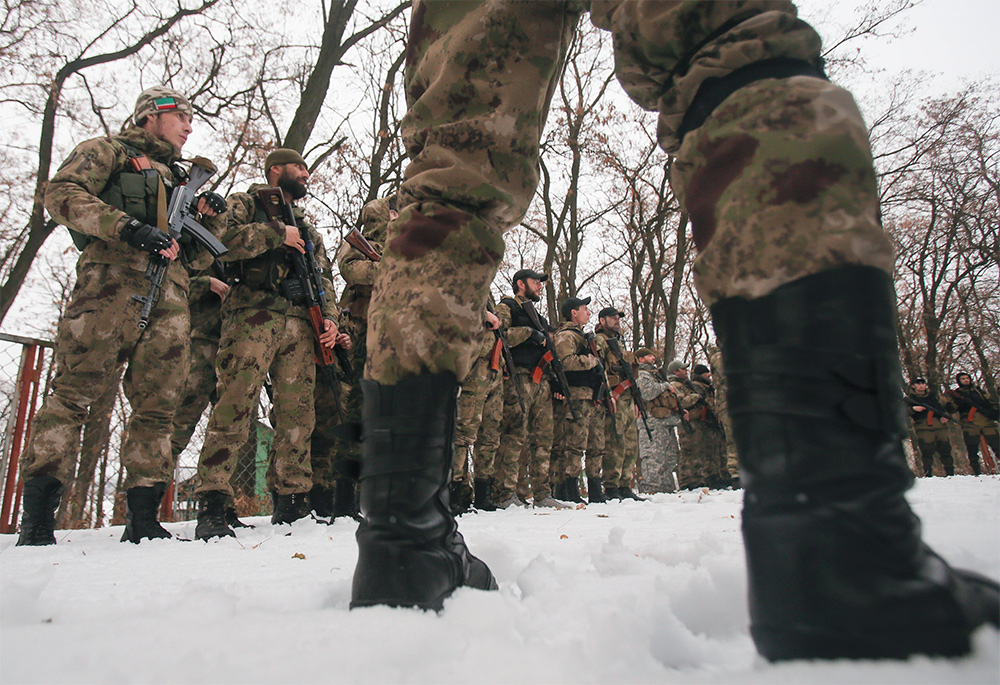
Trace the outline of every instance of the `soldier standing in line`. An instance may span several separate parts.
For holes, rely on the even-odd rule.
[[[634,354],[623,347],[620,326],[624,313],[613,307],[606,307],[599,312],[595,333],[601,347],[607,350],[607,361],[606,366],[609,385],[617,407],[613,424],[610,417],[606,417],[606,432],[602,470],[603,489],[607,498],[645,500],[632,490],[632,482],[639,451],[637,418],[638,410],[631,392],[627,387],[623,364],[632,364],[633,374],[636,367]]]
[[[849,92],[830,83],[823,70],[821,39],[787,0],[694,2],[592,0],[591,21],[614,36],[616,76],[632,99],[658,114],[657,141],[674,158],[670,181],[691,221],[698,256],[693,271],[726,359],[733,422],[745,491],[742,525],[747,561],[751,633],[758,651],[768,659],[905,658],[913,654],[968,654],[973,630],[985,622],[1000,626],[1000,585],[977,574],[952,569],[921,542],[918,522],[904,498],[913,478],[903,452],[891,245],[879,223],[877,186],[866,126]],[[401,190],[401,217],[391,224],[370,311],[371,348],[366,369],[358,558],[351,607],[387,604],[439,610],[456,587],[497,588],[487,565],[471,554],[446,507],[451,456],[455,395],[473,360],[480,313],[503,253],[503,232],[521,221],[538,184],[539,141],[563,60],[585,3],[497,2],[415,2],[407,50],[406,90],[409,108],[400,129],[411,159]]]
[[[958,409],[963,438],[974,475],[981,475],[981,470],[979,456],[980,442],[984,441],[992,449],[995,461],[1000,460],[1000,436],[997,422],[999,415],[996,402],[991,402],[986,393],[972,382],[971,376],[965,372],[959,372],[956,376],[957,387],[948,391],[948,395]]]
[[[639,447],[642,458],[644,483],[651,492],[675,492],[679,454],[680,450],[674,428],[681,424],[681,414],[687,421],[687,413],[680,410],[677,397],[671,385],[656,367],[656,355],[650,348],[642,348],[635,352],[639,366],[637,382],[647,404],[652,440],[643,431],[639,431]]]
[[[276,497],[272,523],[290,523],[309,514],[308,494],[312,487],[309,441],[315,422],[315,337],[304,303],[292,301],[286,281],[294,278],[288,250],[306,251],[300,230],[311,239],[326,292],[332,292],[328,262],[320,235],[305,219],[302,209],[293,203],[306,195],[309,171],[298,151],[278,148],[265,159],[264,172],[268,185],[253,184],[247,192],[230,195],[223,241],[230,248],[226,258],[236,282],[222,303],[223,322],[216,368],[218,379],[218,400],[211,414],[199,463],[196,493],[200,501],[196,539],[235,535],[225,521],[224,504],[233,494],[230,482],[238,456],[237,451],[247,440],[251,415],[266,375],[270,375],[274,396],[272,412],[274,435],[270,454]],[[286,203],[292,203],[296,225],[283,225],[269,219],[258,193],[268,187],[279,187]],[[325,328],[318,342],[332,349],[338,341],[335,307],[328,302],[323,313]]]
[[[692,432],[682,431],[679,436],[680,452],[678,473],[679,487],[684,490],[702,488],[713,488],[722,487],[723,478],[721,472],[722,464],[721,431],[714,413],[706,402],[704,384],[695,385],[689,377],[687,366],[677,359],[667,366],[668,378],[681,408],[687,411]],[[697,368],[707,368],[699,364]]]
[[[703,364],[695,364],[691,384],[702,398],[702,404],[694,409],[700,415],[705,426],[710,429],[705,435],[707,442],[707,451],[708,463],[715,465],[716,474],[710,487],[721,489],[731,487],[731,479],[725,449],[725,438],[723,425],[718,413],[716,389],[714,385],[710,368]]]
[[[725,443],[725,466],[730,478],[731,485],[735,489],[740,489],[739,463],[733,433],[732,422],[728,409],[728,392],[724,368],[724,362],[721,351],[718,347],[709,345],[709,364],[715,387],[715,408],[716,414],[722,425]]]
[[[119,376],[123,360],[127,366],[122,386],[132,411],[119,457],[126,470],[127,520],[122,542],[171,536],[157,521],[158,507],[175,469],[169,448],[173,418],[188,363],[188,269],[206,268],[212,257],[194,243],[179,244],[166,231],[169,193],[187,177],[179,163],[182,148],[192,129],[193,110],[189,101],[174,89],[156,86],[140,93],[130,121],[119,135],[85,141],[75,148],[46,187],[45,206],[53,220],[69,228],[81,253],[77,266],[77,280],[56,334],[56,372],[49,395],[33,420],[31,436],[21,460],[23,511],[18,545],[55,545],[54,516],[66,483],[72,475],[80,444],[80,432],[89,408]],[[133,298],[150,291],[145,275],[152,254],[171,260],[159,298],[145,330],[137,326],[141,305]],[[209,217],[226,208],[222,197],[208,192],[200,196],[197,211]]]
[[[495,500],[501,509],[514,505],[527,506],[517,497],[516,490],[522,450],[525,454],[527,476],[530,481],[534,507],[558,508],[566,506],[553,498],[549,480],[551,451],[553,438],[553,393],[550,383],[543,331],[535,327],[523,308],[525,302],[538,303],[541,298],[542,283],[548,278],[546,274],[524,268],[513,275],[512,283],[515,297],[502,299],[496,309],[501,320],[511,320],[507,335],[527,412],[521,410],[513,379],[505,380],[503,417],[499,431],[503,437],[495,462]],[[545,317],[538,314],[543,327],[548,325]]]
[[[459,396],[450,502],[452,514],[457,515],[467,512],[475,500],[477,508],[488,511],[497,509],[488,493],[491,464],[478,463],[484,470],[474,468],[471,478],[469,471],[469,453],[478,436],[484,420],[485,406],[491,392],[498,394],[502,381],[501,367],[503,360],[497,349],[499,341],[493,332],[501,327],[501,321],[498,316],[487,309],[483,311],[482,339],[478,357],[469,374],[462,382],[462,392]]]
[[[595,406],[594,400],[600,390],[604,378],[598,367],[598,358],[593,354],[583,328],[590,321],[591,315],[588,307],[592,298],[579,298],[573,297],[563,302],[560,308],[563,320],[554,337],[556,350],[562,362],[571,395],[565,401],[556,403],[554,411],[554,437],[551,461],[553,468],[553,481],[562,486],[559,493],[566,502],[584,503],[579,491],[579,480],[593,417],[601,408]],[[570,409],[570,404],[575,411],[576,419]]]
[[[588,503],[604,503],[608,501],[608,497],[604,491],[602,479],[603,466],[606,455],[606,440],[618,440],[617,433],[612,426],[611,415],[613,413],[603,401],[592,413],[588,428],[588,435],[584,463],[584,471],[587,479]],[[606,371],[608,367],[608,350],[605,339],[595,334],[593,338],[601,361]],[[617,411],[615,399],[612,395],[609,404]]]
[[[926,379],[919,377],[911,380],[911,390],[905,399],[910,411],[910,416],[917,438],[917,450],[921,457],[924,477],[933,477],[933,464],[935,452],[938,456],[947,476],[954,476],[954,463],[951,451],[949,418],[947,414],[955,409],[953,404],[930,392]]]

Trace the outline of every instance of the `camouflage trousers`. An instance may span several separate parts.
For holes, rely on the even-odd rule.
[[[638,453],[638,434],[634,403],[629,395],[623,394],[618,398],[613,427],[610,415],[605,417],[605,437],[602,456],[602,482],[605,488],[632,487]]]
[[[681,489],[691,489],[705,487],[717,487],[722,483],[728,481],[728,472],[726,460],[724,436],[720,427],[698,420],[689,421],[694,432],[690,433],[683,429],[679,431],[680,454],[678,468],[678,481]]]
[[[189,310],[186,293],[175,283],[167,279],[146,329],[140,332],[137,325],[140,306],[131,296],[148,292],[149,284],[142,272],[108,264],[88,264],[80,267],[69,305],[59,323],[55,344],[56,370],[50,393],[33,419],[31,436],[21,460],[22,480],[48,474],[66,484],[72,476],[80,448],[81,430],[89,409],[119,377],[122,364],[127,364],[121,387],[132,409],[119,458],[126,469],[125,488],[144,487],[172,481],[174,468],[170,442],[175,411],[188,365]]]
[[[591,416],[588,433],[587,446],[585,454],[585,474],[588,479],[595,478],[601,478],[607,440],[609,439],[610,421],[607,411],[604,406],[596,407]]]
[[[915,431],[917,437],[916,446],[921,458],[924,476],[933,476],[933,465],[935,453],[937,454],[947,475],[954,475],[954,462],[952,454],[950,439],[950,431],[947,426],[928,429],[919,429]]]
[[[475,444],[475,453],[479,451],[478,439],[485,424],[489,441],[495,436],[497,445],[499,441],[499,426],[502,410],[497,411],[497,407],[502,401],[502,373],[490,368],[490,361],[488,357],[479,357],[462,384],[462,389],[458,402],[458,415],[456,425],[455,452],[453,466],[453,480],[466,482],[470,480],[469,465],[470,448]],[[493,461],[491,457],[482,474],[474,465],[475,478],[487,478]],[[487,416],[487,403],[492,393],[494,400],[489,408],[496,416]],[[489,451],[489,447],[484,445],[484,451]],[[495,446],[492,451],[495,455]],[[481,461],[479,466],[484,466]]]
[[[566,402],[556,401],[554,405],[554,437],[551,455],[551,476],[557,484],[566,478],[578,479],[583,468],[584,453],[588,448],[588,439],[594,414],[598,411],[604,411],[588,399],[575,399],[571,401],[578,418],[574,420]]]
[[[680,422],[675,417],[655,418],[651,416],[648,421],[653,436],[651,440],[646,434],[644,429],[638,432],[638,440],[643,472],[643,490],[650,492],[674,492],[677,488],[673,477],[677,470],[680,450],[674,427]]]
[[[193,338],[190,342],[190,361],[179,403],[175,412],[171,442],[173,457],[175,461],[188,445],[205,409],[215,402],[216,384],[215,364],[219,344],[218,340],[202,338]]]
[[[504,405],[500,433],[503,437],[494,465],[495,489],[493,499],[499,502],[510,497],[517,489],[522,451],[525,451],[527,477],[530,481],[532,492],[537,499],[551,495],[551,487],[549,482],[551,449],[553,438],[553,418],[552,395],[549,379],[544,376],[538,384],[531,381],[530,372],[518,370],[518,375],[527,413],[521,411],[512,379],[504,380]]]
[[[759,80],[732,93],[681,144],[677,129],[703,81],[773,58],[817,63],[822,48],[817,33],[797,18],[791,2],[592,2],[592,21],[613,33],[617,75],[627,93],[645,108],[659,111],[657,138],[664,149],[678,154],[672,170],[672,184],[690,218],[699,253],[694,278],[706,304],[734,296],[760,297],[793,280],[841,266],[860,264],[891,270],[893,251],[878,222],[876,184],[866,127],[850,93],[822,79],[804,76]],[[412,375],[450,371],[463,378],[473,363],[482,308],[503,251],[502,233],[522,218],[537,186],[538,143],[562,60],[578,19],[573,3],[493,1],[415,3],[407,56],[406,90],[409,108],[402,124],[402,136],[411,158],[401,190],[402,213],[388,228],[386,246],[371,306],[369,333],[374,341],[365,374],[386,384]]]
[[[489,388],[483,406],[482,417],[472,455],[473,469],[473,478],[486,479],[493,475],[496,456],[501,442],[500,426],[503,417],[505,380],[502,374],[497,373]]]
[[[270,459],[276,492],[280,495],[310,491],[312,484],[309,443],[315,421],[314,395],[315,367],[313,334],[309,322],[304,319],[267,310],[245,308],[233,311],[224,318],[216,367],[218,378],[218,401],[212,411],[198,468],[198,486],[195,492],[220,491],[233,496],[230,480],[237,462],[238,451],[246,441],[265,376],[270,374],[273,391],[271,419],[274,430]]]
[[[337,409],[337,400],[328,381],[322,377],[322,373],[318,368],[314,395],[315,401],[315,427],[310,439],[310,456],[313,485],[333,489],[340,475],[336,466],[338,459],[348,457],[353,446],[334,433],[341,424],[340,415]],[[344,382],[339,382],[339,402],[345,421],[351,423],[360,421],[360,402],[361,392],[354,392],[354,386]]]

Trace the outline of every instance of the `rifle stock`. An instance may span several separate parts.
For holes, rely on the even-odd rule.
[[[616,408],[604,364],[598,349],[596,341],[596,337],[594,333],[586,333],[584,336],[587,341],[592,354],[597,358],[597,367],[601,376],[601,386],[597,392],[596,402],[600,402],[606,410],[611,420],[613,434],[620,442],[621,438],[618,435],[615,416]]]
[[[542,333],[544,337],[546,350],[551,355],[550,366],[559,386],[559,392],[565,397],[574,421],[578,421],[579,417],[570,401],[570,391],[563,367],[555,348],[554,341],[551,334],[542,323],[538,314],[530,300],[526,300],[522,305],[522,309],[526,312],[534,327]]]
[[[630,363],[626,361],[619,343],[616,338],[609,336],[608,341],[609,345],[621,361],[622,372],[629,384],[629,388],[640,414],[646,433],[650,440],[654,439],[648,423],[648,414],[644,399],[639,388]]]
[[[381,261],[381,256],[375,248],[355,226],[344,238],[343,240],[360,252],[369,260],[376,263]]]

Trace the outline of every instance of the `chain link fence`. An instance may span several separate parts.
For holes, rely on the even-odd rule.
[[[124,475],[119,456],[123,437],[127,430],[130,411],[121,389],[121,376],[109,379],[107,390],[92,403],[83,427],[74,476],[68,484],[57,517],[57,528],[85,528],[124,523],[125,505],[122,486]],[[49,392],[54,372],[52,341],[0,334],[0,451],[4,533],[14,532],[20,493],[17,470],[20,456],[26,445],[31,419]],[[266,393],[261,391],[248,439],[240,451],[232,481],[239,515],[265,515],[271,513],[272,504],[267,485],[268,453],[273,432],[269,419],[271,403]],[[186,445],[177,453],[173,481],[160,510],[163,520],[189,520],[195,518],[197,506],[194,496],[197,466],[208,420],[206,408]]]

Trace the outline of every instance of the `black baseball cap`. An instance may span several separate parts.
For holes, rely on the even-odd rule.
[[[591,298],[577,298],[573,297],[566,300],[561,304],[560,311],[564,320],[570,320],[572,311],[580,307],[591,303]]]
[[[916,377],[911,381],[911,385],[921,384],[926,384],[927,382],[926,378],[920,377]]]
[[[626,312],[622,312],[613,307],[607,307],[599,311],[598,318],[603,318],[615,316],[624,316]]]
[[[543,282],[547,281],[548,276],[547,274],[529,269],[521,269],[515,273],[512,279],[512,285],[516,291],[516,281],[533,278]]]

